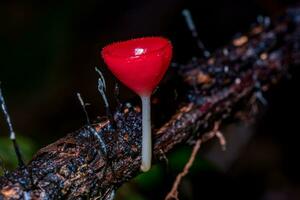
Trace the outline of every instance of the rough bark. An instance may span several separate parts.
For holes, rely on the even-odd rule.
[[[216,50],[210,59],[197,59],[186,65],[178,65],[169,71],[171,75],[163,87],[153,97],[154,108],[168,111],[173,115],[165,114],[155,115],[153,139],[154,163],[163,158],[165,154],[180,144],[187,143],[192,143],[204,133],[210,130],[215,121],[223,121],[232,117],[253,103],[250,99],[257,98],[264,102],[260,95],[281,79],[287,72],[288,67],[300,64],[300,32],[299,21],[300,13],[298,8],[288,9],[288,14],[275,23],[270,25],[266,21],[252,27],[249,33],[234,39],[231,43],[224,47]],[[141,133],[141,116],[139,107],[126,104],[116,110],[112,119],[105,118],[100,122],[93,124],[93,127],[86,126],[39,150],[29,163],[25,167],[19,168],[0,177],[0,200],[5,199],[109,199],[113,193],[118,187],[138,174],[140,165]],[[94,130],[104,140],[105,146],[101,145],[94,135]],[[176,99],[171,96],[169,91],[176,91]],[[170,107],[163,108],[172,100]]]

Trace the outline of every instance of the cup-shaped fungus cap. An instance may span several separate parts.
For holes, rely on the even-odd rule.
[[[102,52],[102,56],[105,62],[114,75],[124,84],[135,92],[140,96],[150,96],[152,92],[158,84],[164,75],[170,63],[172,55],[172,46],[169,40],[162,37],[145,37],[119,42],[113,43],[103,48]]]

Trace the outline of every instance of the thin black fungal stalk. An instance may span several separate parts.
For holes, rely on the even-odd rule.
[[[203,56],[205,57],[209,57],[210,55],[210,53],[206,48],[203,43],[200,39],[193,20],[191,13],[189,9],[186,9],[182,10],[182,15],[184,16],[187,26],[195,40],[196,40],[198,48],[203,52]]]
[[[105,143],[101,137],[93,127],[91,124],[86,108],[86,105],[83,100],[80,93],[77,93],[77,96],[80,103],[83,109],[87,122],[88,128],[93,134],[97,139],[99,142],[99,143],[102,153],[104,153],[105,156],[107,156],[107,149]]]
[[[16,155],[18,160],[18,164],[20,167],[24,166],[24,161],[23,161],[21,153],[18,145],[16,139],[16,135],[13,128],[10,117],[8,113],[7,109],[3,95],[1,87],[1,82],[0,85],[0,102],[2,111],[4,114],[6,122],[9,128],[10,138],[11,142],[12,141]]]
[[[101,95],[104,102],[104,104],[106,111],[107,116],[111,119],[112,119],[112,115],[110,110],[108,101],[105,93],[106,89],[106,83],[103,75],[101,71],[96,67],[95,66],[95,70],[99,75],[100,77],[98,79],[98,90]]]
[[[82,98],[80,93],[77,93],[77,96],[80,103],[83,109],[86,119],[88,125],[92,124],[90,122],[90,121],[86,108],[86,104],[87,106],[86,102],[85,104]]]
[[[77,96],[80,103],[83,109],[87,122],[87,127],[97,139],[99,143],[100,148],[100,152],[104,155],[105,159],[108,161],[108,165],[112,170],[113,176],[115,176],[114,171],[112,167],[112,165],[110,161],[109,160],[106,144],[105,143],[101,136],[95,129],[92,125],[89,118],[88,113],[85,106],[89,104],[85,103],[80,93],[77,93]],[[114,197],[114,192],[116,192],[112,189],[113,190],[111,195],[113,195],[112,200]],[[107,169],[106,167],[105,170]]]

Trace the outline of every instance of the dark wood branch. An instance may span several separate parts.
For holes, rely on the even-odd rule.
[[[261,93],[267,90],[287,73],[288,66],[299,65],[300,40],[299,15],[299,9],[290,9],[288,14],[273,25],[263,24],[254,25],[248,34],[235,39],[228,45],[215,51],[212,57],[207,60],[198,59],[186,65],[180,65],[170,70],[169,74],[173,74],[157,94],[153,98],[154,108],[160,110],[159,114],[154,117],[158,119],[154,123],[153,144],[154,162],[163,159],[164,155],[179,144],[192,143],[204,133],[211,129],[215,121],[223,121],[234,116],[238,112],[245,109],[253,97],[259,99],[264,104]],[[8,173],[0,178],[0,199],[110,199],[114,191],[122,184],[139,174],[141,141],[141,119],[140,108],[126,105],[115,111],[113,124],[106,118],[91,127],[86,126],[39,150],[27,166]],[[105,147],[99,144],[93,133],[95,131],[105,141]],[[178,94],[175,100],[170,95],[167,99],[168,91],[174,91]],[[164,113],[164,109],[174,110],[172,116]],[[173,102],[171,107],[165,106],[169,101]],[[105,155],[103,148],[107,151]]]

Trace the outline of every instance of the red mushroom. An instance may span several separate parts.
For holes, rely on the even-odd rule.
[[[172,46],[169,40],[161,37],[144,37],[111,44],[103,48],[102,52],[102,56],[105,62],[114,75],[124,84],[140,96],[142,103],[142,129],[143,133],[142,138],[142,158],[141,171],[148,171],[151,166],[152,145],[151,134],[151,122],[150,97],[153,91],[164,75],[170,63],[172,52]]]

